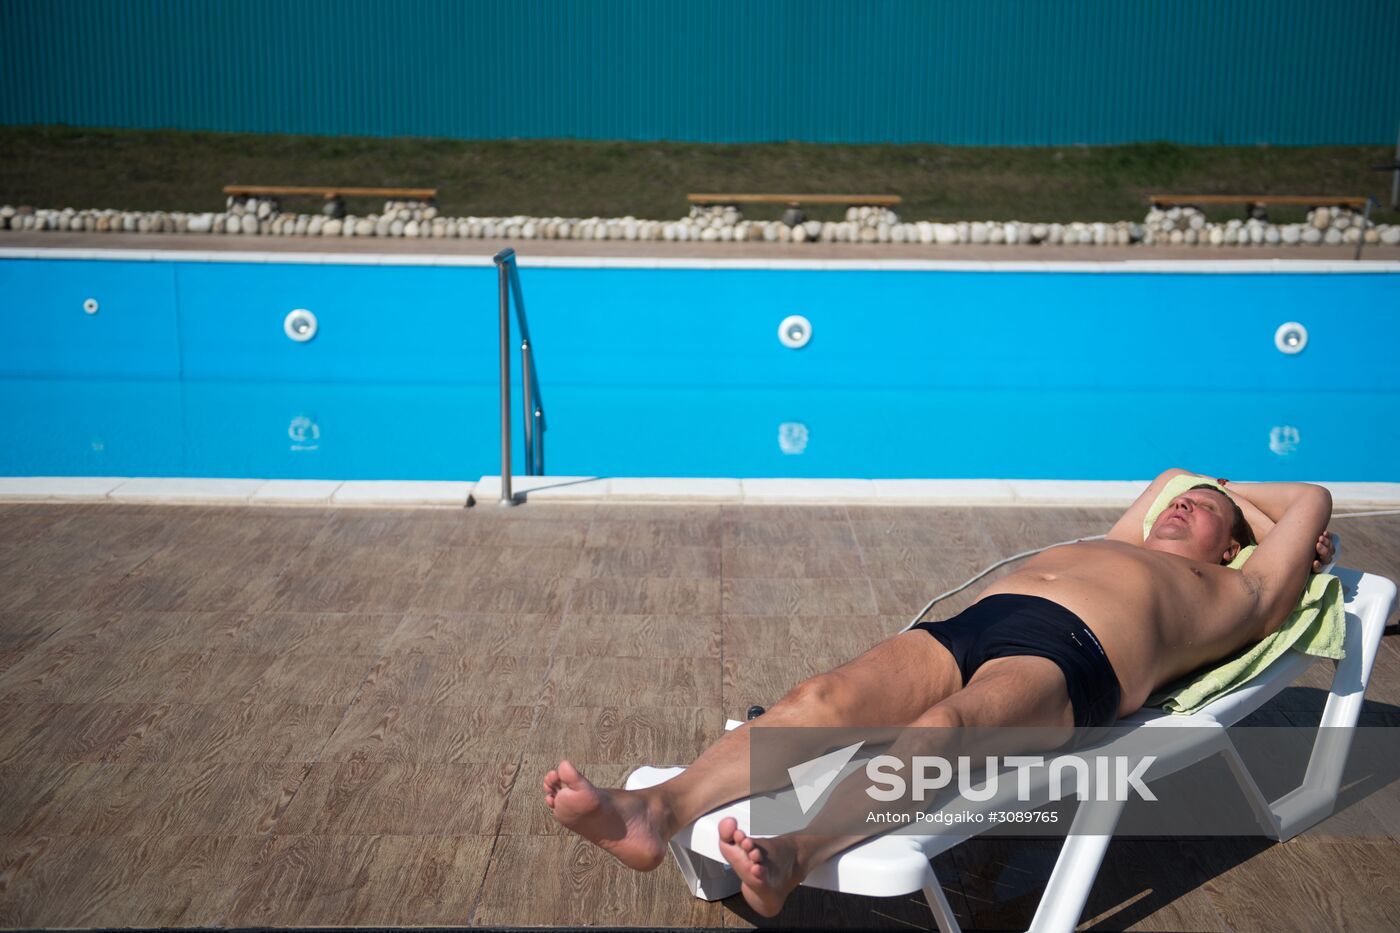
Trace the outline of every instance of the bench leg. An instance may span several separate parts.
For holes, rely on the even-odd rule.
[[[669,848],[693,896],[708,901],[722,900],[740,892],[741,882],[730,866],[696,854],[671,841]]]

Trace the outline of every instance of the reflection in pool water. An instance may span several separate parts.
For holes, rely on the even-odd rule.
[[[1148,477],[1170,464],[1261,480],[1303,478],[1343,481],[1396,481],[1400,449],[1400,397],[1393,393],[1188,392],[994,389],[790,389],[552,385],[547,449],[552,473],[563,475],[930,478],[1127,479]],[[15,379],[0,381],[0,475],[116,475],[360,479],[470,479],[499,472],[499,400],[493,387],[458,385]]]

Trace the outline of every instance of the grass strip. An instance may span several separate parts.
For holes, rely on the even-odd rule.
[[[440,210],[449,215],[631,216],[670,220],[687,214],[689,192],[893,193],[905,198],[899,214],[909,220],[1135,221],[1144,217],[1148,193],[1374,195],[1381,203],[1377,222],[1400,223],[1400,214],[1389,210],[1390,175],[1369,169],[1394,157],[1386,147],[1200,147],[1155,143],[1109,146],[998,148],[925,145],[713,144],[563,140],[472,141],[447,139],[305,136],[174,131],[0,126],[0,203],[53,207],[221,211],[225,183],[438,187]],[[283,199],[285,210],[319,210],[319,198]],[[1275,223],[1302,220],[1303,208],[1271,208]],[[752,219],[778,218],[781,205],[746,208]],[[383,203],[370,199],[348,205],[354,213],[378,212]],[[812,208],[806,212],[815,219],[836,219],[841,208]],[[1244,216],[1242,207],[1207,211],[1216,220]]]

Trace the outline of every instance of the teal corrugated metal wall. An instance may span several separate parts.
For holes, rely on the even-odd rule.
[[[1100,0],[500,0],[2,0],[0,9],[0,122],[292,133],[503,138],[556,137],[725,141],[927,142],[978,145],[1098,144],[1162,139],[1195,144],[1380,144],[1394,141],[1400,109],[1400,3],[1393,0],[1164,0],[1156,3]]]

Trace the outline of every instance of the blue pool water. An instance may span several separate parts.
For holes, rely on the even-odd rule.
[[[1142,479],[1171,464],[1253,479],[1400,480],[1400,376],[1391,361],[1400,337],[1400,274],[1382,268],[1366,273],[1219,273],[526,267],[521,273],[548,419],[546,468],[558,475]],[[471,479],[499,471],[495,271],[492,267],[10,258],[0,261],[0,474],[408,479]],[[812,342],[798,351],[779,344],[777,322],[795,312],[812,320]],[[315,311],[320,333],[306,345],[287,339],[282,318],[295,307]],[[1295,357],[1277,351],[1273,332],[1286,320],[1307,325],[1309,346]],[[512,427],[519,449],[519,397]]]

